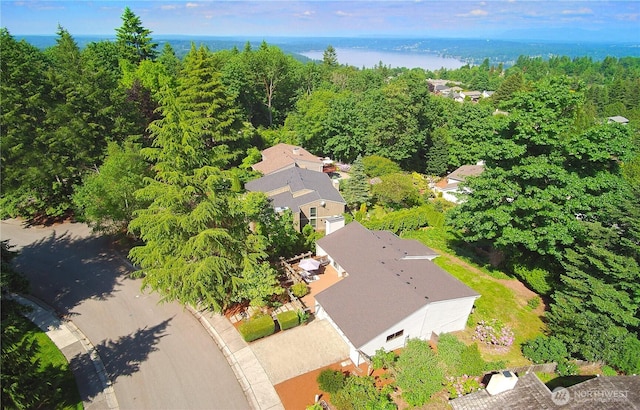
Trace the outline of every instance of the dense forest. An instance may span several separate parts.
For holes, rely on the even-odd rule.
[[[459,245],[495,257],[500,265],[548,301],[548,335],[535,343],[550,345],[561,342],[573,357],[603,361],[624,373],[640,373],[640,58],[521,58],[509,69],[484,63],[459,69],[430,71],[379,66],[367,70],[339,64],[333,47],[327,46],[322,62],[300,62],[269,43],[213,52],[196,45],[180,60],[168,43],[160,50],[133,11],[126,9],[114,41],[93,42],[80,50],[71,33],[59,26],[56,45],[43,51],[1,29],[1,90],[2,216],[41,220],[74,216],[107,233],[128,233],[140,243],[129,254],[144,276],[144,285],[161,292],[166,300],[203,304],[219,311],[238,300],[264,301],[279,290],[271,260],[304,249],[315,235],[307,229],[302,237],[291,228],[290,215],[277,216],[262,193],[243,193],[243,183],[257,176],[250,166],[260,160],[259,150],[279,142],[297,144],[318,155],[351,165],[352,178],[342,189],[354,219],[362,219],[375,206],[387,209],[395,221],[370,218],[370,224],[399,232],[443,221]],[[486,172],[467,181],[470,194],[465,202],[452,208],[431,195],[426,185],[462,165],[480,161],[485,163]],[[462,103],[429,92],[427,78],[457,81],[464,90],[496,91],[490,98]],[[627,125],[607,122],[614,115],[628,118]],[[382,181],[371,187],[367,181],[374,176]]]

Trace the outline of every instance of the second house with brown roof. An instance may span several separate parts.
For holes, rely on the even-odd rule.
[[[294,167],[313,170],[319,172],[323,172],[323,167],[324,163],[322,159],[310,153],[301,147],[283,143],[280,143],[272,147],[266,149],[261,152],[262,156],[262,160],[252,166],[253,169],[260,172],[265,175]]]

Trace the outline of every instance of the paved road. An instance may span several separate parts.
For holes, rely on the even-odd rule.
[[[68,315],[97,348],[114,385],[115,392],[121,409],[248,409],[249,405],[228,363],[211,338],[190,313],[175,303],[159,304],[159,297],[155,294],[141,293],[139,280],[129,279],[127,264],[113,252],[107,239],[93,235],[85,225],[67,223],[50,227],[25,228],[18,220],[9,220],[1,222],[1,239],[10,241],[21,253],[15,261],[16,267],[30,278],[32,294],[53,306],[58,312]]]

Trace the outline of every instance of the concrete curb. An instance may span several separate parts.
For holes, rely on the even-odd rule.
[[[240,385],[250,405],[253,410],[280,410],[284,408],[264,369],[255,356],[246,342],[241,337],[226,317],[216,314],[214,318],[230,329],[217,329],[212,320],[208,318],[200,311],[189,305],[187,308],[202,325],[214,340],[224,355],[237,378]],[[229,340],[232,335],[234,340]]]
[[[83,379],[89,383],[93,383],[91,391],[100,392],[94,396],[87,395],[80,392],[85,409],[100,408],[106,408],[112,410],[119,410],[119,405],[114,390],[103,363],[96,349],[86,336],[74,323],[68,320],[61,320],[56,314],[54,309],[40,300],[28,295],[11,294],[10,297],[21,304],[33,309],[24,315],[43,331],[44,331],[63,354],[69,363],[78,355],[78,349],[71,351],[67,348],[76,341],[81,345],[80,353],[86,353],[93,366],[87,371],[95,373],[95,378],[72,368],[76,381]]]

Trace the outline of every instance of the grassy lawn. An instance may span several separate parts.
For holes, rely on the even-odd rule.
[[[495,350],[487,346],[479,345],[484,359],[488,361],[495,361],[502,360],[513,366],[526,365],[530,363],[521,353],[520,346],[523,342],[540,334],[545,327],[541,317],[543,313],[543,305],[533,310],[527,306],[528,299],[535,297],[534,293],[524,287],[518,280],[510,278],[505,274],[494,270],[490,272],[485,268],[480,267],[467,260],[463,260],[452,254],[452,250],[447,245],[447,238],[442,229],[427,229],[406,233],[403,237],[409,239],[415,239],[438,251],[441,255],[433,261],[439,266],[479,293],[481,297],[476,301],[474,310],[469,321],[469,325],[465,331],[457,333],[458,337],[468,343],[472,343],[473,334],[476,323],[481,320],[488,320],[497,319],[513,328],[515,335],[515,341],[512,347],[506,352]]]
[[[51,395],[42,401],[47,403],[47,408],[62,409],[83,409],[83,405],[78,391],[74,376],[69,368],[67,360],[45,333],[32,323],[26,319],[24,319],[25,338],[36,339],[40,347],[37,358],[40,360],[40,371],[36,377],[42,380],[42,383],[49,383],[53,386],[48,391]]]

